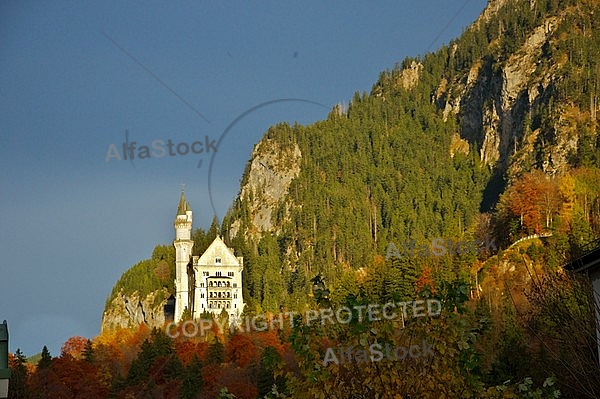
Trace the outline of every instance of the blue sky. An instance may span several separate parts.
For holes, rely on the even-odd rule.
[[[91,2],[69,1],[38,2],[3,0],[0,4],[0,254],[0,320],[8,319],[11,352],[19,348],[27,355],[36,354],[45,345],[57,356],[63,341],[76,334],[92,338],[98,334],[104,303],[118,277],[133,264],[149,257],[156,244],[170,244],[181,182],[193,210],[195,227],[207,228],[213,215],[208,193],[208,168],[212,153],[177,155],[132,160],[106,159],[111,143],[121,152],[127,129],[129,142],[150,146],[154,140],[172,140],[175,144],[218,139],[229,124],[246,111],[262,103],[282,99],[301,99],[324,104],[327,108],[304,101],[284,101],[261,107],[240,120],[226,135],[214,155],[211,190],[217,214],[221,218],[239,190],[240,177],[254,145],[270,125],[283,121],[307,124],[324,118],[335,103],[348,103],[355,91],[370,91],[379,73],[405,58],[433,50],[457,36],[476,19],[485,6],[485,0],[409,1],[243,1],[197,2],[113,1]]]

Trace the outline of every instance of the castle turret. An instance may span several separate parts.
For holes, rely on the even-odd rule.
[[[189,283],[187,270],[187,266],[190,261],[192,255],[193,241],[191,236],[192,230],[192,212],[190,207],[186,200],[182,189],[180,200],[178,205],[177,214],[174,222],[175,234],[174,244],[176,251],[176,271],[175,288],[176,292],[175,299],[175,308],[174,321],[179,322],[185,308],[192,310],[192,304],[189,303]]]

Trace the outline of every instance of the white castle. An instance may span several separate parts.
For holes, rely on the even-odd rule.
[[[225,309],[231,318],[240,316],[244,307],[242,292],[242,280],[243,258],[235,256],[234,251],[226,245],[218,235],[201,256],[192,256],[192,250],[194,243],[192,239],[192,211],[185,198],[182,190],[174,223],[175,233],[174,245],[176,250],[175,306],[174,321],[180,322],[185,308],[189,309],[194,320],[198,319],[203,312],[207,311],[217,316]]]

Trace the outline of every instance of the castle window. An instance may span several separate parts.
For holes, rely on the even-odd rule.
[[[233,297],[235,298],[233,299],[237,299],[237,295],[235,292]]]
[[[233,283],[233,288],[237,288],[237,283]]]
[[[230,294],[231,293],[227,292],[227,297],[230,298]]]
[[[216,272],[216,276],[221,277],[221,272],[219,271],[220,272]]]
[[[204,294],[202,292],[201,297],[202,298],[204,298]]]
[[[230,287],[230,282],[227,282],[227,287]]]
[[[218,282],[218,287],[221,287],[221,282]]]
[[[222,263],[222,259],[219,257],[217,258],[215,258],[215,262],[216,264],[220,264]]]
[[[213,282],[211,282],[213,281],[209,282],[209,286],[212,287],[213,286]]]
[[[221,292],[218,293],[218,298],[221,298]]]
[[[200,287],[203,288],[204,288],[204,283],[200,283]]]
[[[208,305],[210,309],[211,307],[212,309],[212,301],[208,303],[210,304]]]
[[[228,308],[230,308],[230,303],[227,303],[226,306]]]
[[[209,272],[204,271],[203,274],[203,276],[209,276]]]
[[[233,277],[234,276],[234,272],[228,272],[228,276]]]

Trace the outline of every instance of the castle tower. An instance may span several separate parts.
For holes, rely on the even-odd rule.
[[[174,322],[179,322],[186,306],[191,312],[193,304],[189,303],[189,282],[187,270],[192,255],[193,241],[191,236],[192,230],[192,212],[186,200],[182,189],[180,200],[178,205],[177,214],[174,222],[175,236],[174,244],[176,252],[175,306]]]

